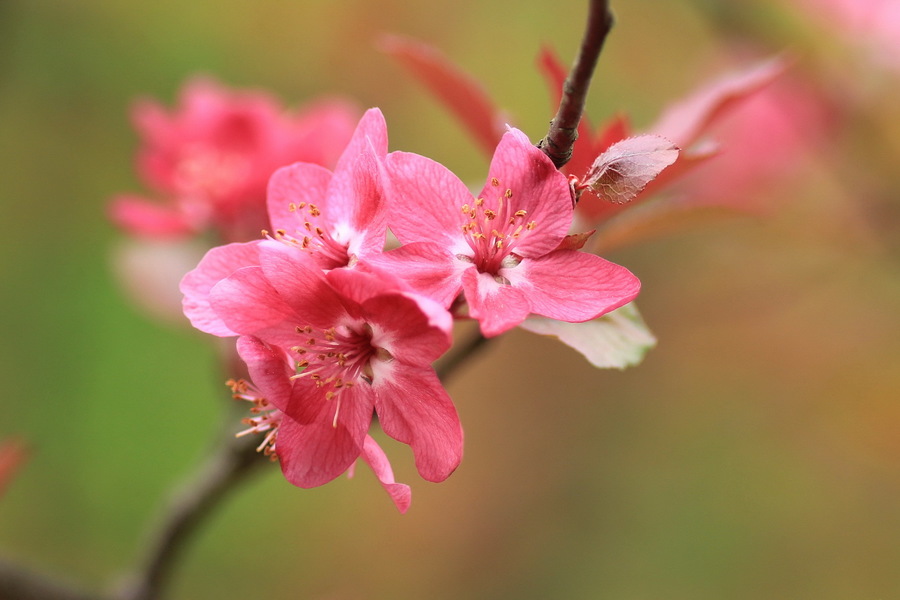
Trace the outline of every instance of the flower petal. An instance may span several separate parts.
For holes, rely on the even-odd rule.
[[[215,285],[242,267],[259,264],[258,244],[254,241],[249,243],[231,244],[210,249],[195,268],[184,276],[180,283],[179,288],[184,295],[183,306],[184,313],[196,328],[207,333],[222,337],[237,335],[235,331],[226,326],[222,319],[210,305],[210,292]]]
[[[469,265],[457,259],[443,246],[429,242],[413,242],[389,251],[368,257],[364,263],[360,263],[359,268],[366,269],[368,265],[392,273],[406,282],[413,290],[432,299],[445,307],[449,307],[461,291],[461,274]]]
[[[395,482],[394,475],[389,461],[385,453],[373,438],[367,435],[364,442],[361,456],[374,472],[379,481],[390,496],[395,505],[401,514],[405,514],[410,506],[411,498],[411,491],[408,485]]]
[[[560,250],[535,259],[525,259],[518,267],[501,271],[529,300],[532,313],[567,322],[580,322],[589,320],[622,306],[636,297],[640,289],[640,281],[627,269],[594,255],[578,251]]]
[[[293,325],[310,325],[327,328],[332,326],[347,314],[344,301],[331,287],[321,269],[310,259],[296,254],[293,249],[279,243],[261,245],[260,262],[266,278],[279,295],[304,322]]]
[[[487,337],[496,336],[518,325],[528,316],[530,309],[528,300],[521,290],[510,285],[497,282],[492,275],[480,272],[472,268],[463,273],[462,279],[466,300],[469,306],[469,315],[478,320],[483,334]]]
[[[333,427],[331,423],[318,423],[303,425],[285,416],[279,426],[276,444],[276,450],[284,476],[294,485],[303,488],[310,488],[322,485],[334,479],[346,471],[360,455],[365,435],[359,436],[342,426]]]
[[[433,241],[445,246],[465,245],[462,239],[461,227],[465,220],[460,210],[462,206],[473,203],[473,197],[464,183],[444,166],[430,159],[413,153],[394,152],[387,156],[386,166],[390,185],[391,219],[388,225],[401,242]]]
[[[374,371],[375,408],[382,428],[388,435],[403,443],[409,444],[414,453],[416,466],[421,476],[428,481],[439,482],[447,478],[458,466],[462,457],[463,433],[455,407],[432,369],[428,368],[412,368],[407,366],[376,361],[373,365]]]
[[[312,163],[295,163],[295,164],[278,169],[269,180],[267,192],[267,204],[269,219],[273,230],[285,229],[291,235],[302,226],[302,220],[296,211],[291,209],[291,205],[297,206],[303,203],[312,204],[324,209],[323,216],[327,219],[331,213],[327,209],[326,191],[333,174],[325,168]]]
[[[283,350],[277,347],[266,344],[258,338],[251,336],[242,336],[237,341],[236,347],[239,355],[247,366],[249,375],[253,383],[267,400],[277,407],[287,406],[292,392],[292,382],[290,378],[294,371]]]
[[[258,335],[264,330],[282,324],[294,315],[292,308],[286,304],[266,278],[260,266],[239,269],[230,276],[216,284],[212,289],[209,296],[209,304],[228,329],[241,335]]]
[[[536,223],[535,229],[522,237],[516,246],[516,253],[525,256],[538,256],[554,250],[566,234],[573,220],[574,202],[567,177],[559,172],[547,156],[530,142],[525,134],[516,129],[511,129],[502,138],[496,149],[489,170],[487,182],[479,196],[484,199],[485,207],[496,211],[502,198],[517,210],[524,210],[527,214],[526,219]],[[510,199],[503,198],[508,190],[513,194]]]
[[[372,345],[386,349],[397,360],[411,365],[428,366],[448,350],[452,342],[452,316],[444,307],[425,297],[406,293],[380,294],[365,301],[362,306],[366,318],[373,330]]]
[[[140,197],[129,195],[123,195],[114,198],[108,209],[110,218],[114,223],[131,234],[153,238],[174,239],[185,237],[196,232],[198,223],[193,223],[183,214],[170,206],[166,206],[151,202]]]

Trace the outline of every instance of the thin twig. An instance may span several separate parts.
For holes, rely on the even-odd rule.
[[[454,351],[445,358],[436,366],[435,370],[440,380],[444,383],[456,369],[473,356],[487,344],[490,339],[484,337],[478,329],[477,331],[463,343],[455,346]]]
[[[605,40],[614,23],[608,0],[591,0],[587,25],[578,55],[564,84],[559,108],[556,115],[551,122],[548,134],[536,144],[553,162],[558,169],[564,166],[571,158],[573,146],[578,136],[577,130],[583,111],[592,76]]]

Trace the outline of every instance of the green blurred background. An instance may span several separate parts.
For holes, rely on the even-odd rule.
[[[625,371],[597,371],[561,344],[516,331],[493,344],[448,384],[466,429],[466,459],[445,484],[420,481],[406,447],[387,445],[400,481],[413,484],[413,507],[399,516],[369,471],[308,492],[288,485],[274,467],[230,498],[191,545],[173,583],[172,598],[455,599],[619,599],[900,598],[900,368],[900,254],[898,250],[896,78],[885,71],[857,74],[840,46],[779,1],[633,0],[613,3],[619,21],[602,59],[588,107],[595,119],[625,108],[639,125],[650,123],[661,108],[714,72],[736,39],[756,57],[793,47],[801,71],[814,78],[846,76],[827,88],[865,107],[828,142],[830,156],[797,157],[804,177],[769,191],[779,209],[765,219],[734,219],[618,251],[609,258],[632,269],[644,281],[639,306],[660,341],[642,366]],[[0,358],[4,395],[0,439],[21,434],[32,447],[32,456],[0,500],[0,553],[96,588],[108,585],[136,559],[143,534],[166,492],[201,457],[217,428],[227,393],[211,341],[187,328],[162,327],[130,306],[111,272],[111,250],[122,237],[105,219],[105,204],[114,193],[141,189],[132,165],[137,139],[126,114],[133,97],[147,94],[171,105],[182,79],[199,70],[237,87],[266,87],[293,106],[322,93],[348,95],[386,112],[392,148],[426,153],[473,182],[483,179],[486,163],[469,139],[427,94],[373,47],[377,35],[392,31],[430,41],[479,78],[533,139],[541,136],[552,113],[533,61],[541,44],[550,43],[569,61],[582,31],[584,3],[457,0],[208,1],[6,0],[0,4]]]

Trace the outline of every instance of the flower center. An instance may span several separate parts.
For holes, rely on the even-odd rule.
[[[492,204],[493,208],[489,207],[484,198],[477,198],[472,205],[466,204],[460,208],[466,220],[461,227],[467,243],[474,253],[473,257],[459,257],[464,260],[471,260],[479,271],[496,275],[501,267],[513,266],[519,262],[519,258],[513,253],[516,247],[536,226],[536,221],[527,221],[527,211],[515,209],[512,190],[508,188]],[[491,178],[492,187],[500,189],[500,182],[495,178]]]
[[[263,231],[263,235],[304,251],[316,255],[317,262],[326,270],[347,266],[352,261],[348,251],[348,243],[340,241],[342,236],[327,224],[324,220],[320,209],[314,204],[303,202],[296,204],[292,202],[289,206],[289,210],[297,215],[302,222],[292,235],[283,229],[276,230],[272,236],[267,231]]]
[[[373,374],[371,363],[373,359],[390,360],[390,354],[384,349],[374,346],[372,342],[372,329],[366,322],[351,326],[343,325],[323,330],[318,330],[310,326],[296,327],[295,331],[301,336],[302,342],[290,349],[297,354],[297,366],[298,372],[294,379],[307,378],[315,382],[316,387],[324,390],[325,400],[336,400],[333,423],[336,427],[340,406],[340,396],[342,391],[352,387],[361,381],[367,384],[372,384]]]
[[[220,151],[214,148],[198,145],[187,148],[175,165],[174,183],[181,195],[199,195],[211,201],[218,201],[235,191],[238,185],[247,177],[250,166],[246,158],[235,153]]]

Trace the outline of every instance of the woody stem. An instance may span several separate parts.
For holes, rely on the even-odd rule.
[[[561,101],[557,112],[552,120],[547,135],[536,144],[552,161],[557,168],[561,168],[570,160],[574,144],[578,136],[577,130],[583,111],[592,76],[604,43],[614,23],[608,0],[590,0],[588,20],[578,55],[563,86]]]

